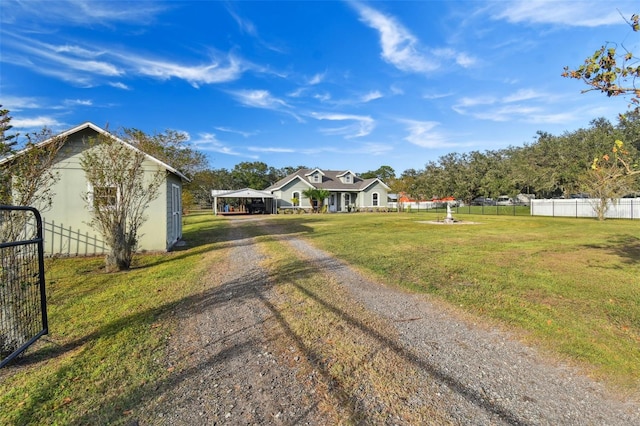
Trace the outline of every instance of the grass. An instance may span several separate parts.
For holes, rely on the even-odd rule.
[[[164,363],[165,342],[173,326],[170,313],[176,305],[197,296],[202,288],[201,278],[205,269],[224,256],[224,244],[216,241],[223,223],[211,219],[211,215],[188,217],[184,235],[190,242],[190,249],[166,254],[150,254],[137,257],[135,267],[129,272],[104,274],[102,258],[48,259],[46,267],[50,334],[38,342],[21,361],[11,364],[0,371],[0,424],[123,424],[144,395],[158,386],[170,373]]]
[[[522,338],[584,368],[600,379],[629,391],[638,390],[640,374],[640,221],[627,221],[466,215],[460,219],[478,225],[430,225],[437,213],[381,214],[285,215],[269,218],[287,232],[298,234],[388,284],[427,294],[461,309],[480,320],[516,331]],[[176,326],[171,312],[180,304],[195,302],[207,283],[201,278],[212,265],[222,264],[227,255],[226,222],[206,213],[186,216],[185,235],[189,247],[167,254],[140,255],[133,271],[105,275],[100,258],[50,259],[47,264],[50,334],[38,342],[23,359],[0,370],[0,424],[127,424],[145,395],[152,395],[166,383],[171,373],[165,358],[167,338]],[[385,336],[394,332],[356,306],[347,305],[338,285],[249,222],[241,225],[259,238],[269,275],[281,297],[273,304],[297,344],[310,354],[329,385],[336,382],[339,387],[327,391],[327,408],[338,398],[344,411],[359,412],[349,405],[353,394],[376,394],[392,407],[415,388],[393,388],[400,378],[394,368],[398,354],[385,349]],[[416,421],[434,414],[424,410],[414,413]]]
[[[433,213],[391,214],[325,215],[277,218],[292,225],[308,227],[305,235],[310,241],[387,283],[415,291],[427,293],[461,308],[473,315],[518,332],[524,339],[541,346],[565,359],[580,364],[596,377],[629,390],[638,390],[640,378],[640,222],[625,221],[502,216],[464,216],[463,222],[478,222],[477,225],[437,225],[426,223],[437,218]]]

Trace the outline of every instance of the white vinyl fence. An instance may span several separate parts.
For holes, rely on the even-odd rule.
[[[600,201],[597,199],[536,199],[531,201],[531,216],[538,216],[569,217],[580,217],[597,218],[596,210],[594,207]],[[640,219],[640,198],[623,198],[610,201],[605,217],[617,219]]]

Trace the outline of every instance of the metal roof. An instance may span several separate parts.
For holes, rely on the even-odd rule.
[[[221,192],[217,192],[216,190],[212,191],[212,196],[219,198],[275,198],[274,195],[269,192],[261,191],[249,188],[245,188],[238,190],[233,190]]]

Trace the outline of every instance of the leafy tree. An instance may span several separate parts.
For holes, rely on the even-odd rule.
[[[330,191],[325,189],[317,189],[316,192],[316,196],[319,203],[319,211],[324,213],[325,211],[325,204],[324,206],[325,201],[330,195]]]
[[[265,189],[272,183],[269,174],[269,168],[266,163],[257,161],[255,162],[242,162],[236,165],[231,172],[234,181],[235,189],[248,188],[259,190]]]
[[[158,197],[160,187],[164,178],[164,171],[160,170],[152,173],[146,173],[144,168],[145,154],[138,150],[134,150],[110,136],[101,134],[91,141],[91,147],[83,152],[80,163],[94,191],[86,193],[83,197],[91,214],[91,225],[102,234],[110,250],[105,259],[106,268],[108,272],[125,270],[129,269],[138,243],[138,231],[147,218],[145,213],[151,201]]]
[[[214,200],[210,192],[214,189],[220,189],[224,190],[239,189],[235,186],[233,178],[229,170],[223,168],[221,169],[213,169],[200,171],[194,174],[190,182],[185,185],[184,190],[189,192],[193,195],[195,202],[202,208],[211,208]]]
[[[309,167],[301,165],[300,166],[296,166],[294,167],[288,166],[278,169],[277,170],[276,176],[277,178],[273,183],[290,175],[301,169],[308,169]]]
[[[17,152],[11,151],[13,153],[1,160],[0,167],[2,171],[0,175],[0,204],[11,204],[21,206],[31,206],[43,211],[51,206],[53,195],[51,188],[59,179],[58,173],[52,168],[58,153],[66,139],[61,137],[54,137],[49,129],[44,129],[38,132],[25,134],[26,141],[23,149]]]
[[[629,148],[633,147],[636,151],[640,151],[640,109],[633,109],[624,114],[621,114],[616,129],[620,135],[620,139],[624,141]]]
[[[595,51],[593,55],[585,59],[584,64],[574,69],[565,66],[562,76],[564,77],[582,80],[589,88],[582,92],[599,91],[611,97],[630,94],[632,104],[640,107],[640,89],[636,88],[635,81],[640,75],[640,66],[637,59],[632,52],[628,51],[621,44],[622,54],[618,50],[618,46],[612,43],[608,43]],[[634,13],[628,23],[634,32],[640,31],[640,16]]]
[[[164,162],[184,174],[190,178],[196,173],[206,169],[208,162],[205,155],[191,148],[188,144],[188,136],[184,133],[168,129],[163,133],[156,133],[149,135],[138,129],[131,128],[129,129],[124,129],[123,132],[128,142],[142,151]]]
[[[324,212],[324,203],[326,199],[331,195],[329,190],[314,188],[308,188],[302,192],[302,195],[310,200],[311,204],[314,205],[313,201],[315,200],[317,202],[315,210],[319,212]]]
[[[640,77],[640,61],[633,53],[620,46],[625,51],[620,53],[616,45],[609,43],[596,50],[592,56],[587,58],[582,65],[572,70],[568,67],[564,67],[563,77],[578,79],[583,81],[589,88],[582,92],[597,90],[609,97],[624,95],[631,95],[631,104],[635,106],[633,113],[636,120],[640,106],[640,91],[635,84],[636,78]],[[627,176],[640,174],[637,162],[631,158],[628,149],[624,148],[626,155],[620,155],[619,151],[615,156],[621,170],[625,171],[624,175],[613,174],[624,180]],[[628,23],[634,32],[640,31],[640,16],[634,13]],[[614,153],[621,148],[616,139],[613,149]],[[635,138],[629,145],[633,146],[637,144],[637,134]],[[623,114],[620,121],[626,124]]]
[[[193,193],[189,191],[185,191],[183,190],[181,194],[181,202],[183,213],[183,214],[187,214],[195,208],[197,207],[197,204],[194,197]]]
[[[394,185],[393,189],[398,193],[404,193],[411,197],[421,199],[422,189],[419,181],[423,171],[418,170],[411,168],[413,169],[408,169],[403,172],[398,180]]]
[[[384,165],[377,169],[378,170],[364,172],[359,176],[364,179],[374,178],[378,178],[386,184],[390,183],[391,181],[395,179],[396,175],[395,171],[392,167],[387,165]]]
[[[590,168],[583,176],[581,182],[583,191],[590,194],[590,199],[595,200],[594,204],[594,208],[599,220],[604,220],[607,210],[613,201],[634,190],[635,186],[634,176],[638,171],[632,170],[631,157],[629,152],[622,141],[616,140],[611,154],[606,154],[600,157],[594,159]]]
[[[8,133],[13,127],[10,123],[12,118],[9,114],[11,113],[6,109],[2,109],[2,105],[0,105],[0,159],[11,153],[17,143],[17,135]]]

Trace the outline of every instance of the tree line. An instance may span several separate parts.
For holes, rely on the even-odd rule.
[[[624,174],[624,167],[622,163],[611,161],[606,166],[607,173],[612,175],[609,189],[606,194],[602,194],[604,175],[602,166],[599,175],[594,168],[594,159],[600,158],[599,166],[606,164],[602,157],[613,159],[612,148],[616,146],[616,141],[624,141],[625,157],[630,165],[636,163],[640,149],[640,112],[634,110],[620,116],[615,124],[604,118],[593,119],[587,127],[557,135],[541,131],[536,134],[533,142],[498,150],[474,151],[463,153],[452,152],[426,164],[423,169],[407,169],[398,176],[392,167],[384,165],[375,170],[356,173],[363,178],[377,177],[390,186],[393,193],[404,193],[416,199],[425,200],[434,198],[453,197],[467,202],[477,197],[497,197],[501,195],[515,196],[520,193],[534,194],[539,198],[568,197],[576,193],[586,193],[596,197],[616,198],[627,194],[640,193],[639,175],[630,175],[625,178],[614,178],[615,173]],[[232,169],[202,169],[191,175],[192,181],[185,186],[187,197],[192,197],[190,203],[205,207],[212,205],[211,189],[235,189],[250,188],[262,190],[304,166],[276,168],[257,161],[239,163]]]
[[[593,119],[588,127],[557,135],[541,131],[537,133],[534,142],[498,150],[476,151],[465,153],[450,153],[426,164],[425,168],[420,170],[411,169],[404,171],[391,186],[418,199],[427,199],[452,196],[460,200],[469,201],[479,196],[496,197],[500,195],[533,194],[540,198],[566,197],[574,193],[596,193],[597,179],[593,174],[593,160],[611,152],[617,141],[625,141],[626,158],[637,158],[640,150],[640,113],[633,111],[619,117],[618,123],[614,124],[603,118]],[[640,191],[637,175],[628,179],[618,179],[617,188],[608,195],[618,196]],[[622,164],[610,162],[609,168],[623,168]]]

